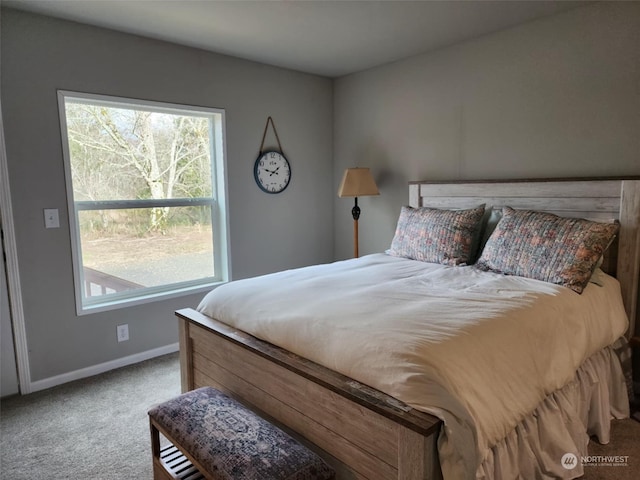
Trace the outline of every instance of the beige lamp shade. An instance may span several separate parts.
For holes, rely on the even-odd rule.
[[[358,197],[363,196],[380,195],[376,184],[372,176],[369,168],[349,168],[345,171],[338,193],[338,197]]]

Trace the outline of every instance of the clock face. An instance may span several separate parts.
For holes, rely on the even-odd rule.
[[[291,177],[291,172],[289,163],[282,153],[275,151],[269,151],[261,154],[257,159],[254,166],[254,177],[259,187],[265,192],[274,194],[282,192],[288,185]]]

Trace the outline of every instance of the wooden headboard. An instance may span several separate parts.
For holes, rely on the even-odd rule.
[[[640,177],[612,179],[567,179],[497,180],[458,182],[409,182],[410,206],[417,207],[448,208],[455,209],[472,208],[484,203],[488,207],[500,208],[504,206],[548,212],[567,217],[576,217],[599,221],[619,220],[620,228],[616,243],[611,247],[602,268],[620,281],[624,305],[630,320],[630,326],[627,336],[640,335],[636,330],[638,311],[638,294],[640,270]]]

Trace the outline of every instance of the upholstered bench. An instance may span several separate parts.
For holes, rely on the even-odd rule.
[[[210,480],[328,480],[334,478],[334,472],[322,459],[284,432],[225,394],[211,387],[204,387],[186,393],[152,408],[149,411],[152,444],[154,480],[193,479],[203,478]],[[172,444],[161,449],[159,433],[166,437]]]

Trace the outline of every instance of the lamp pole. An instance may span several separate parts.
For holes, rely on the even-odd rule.
[[[352,209],[352,214],[354,222],[354,258],[358,258],[359,256],[358,226],[358,222],[361,211],[358,205],[358,198],[354,197],[355,201],[355,205]]]

